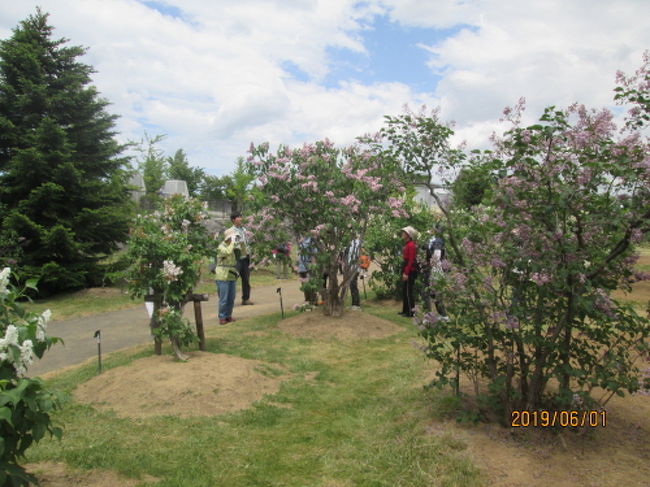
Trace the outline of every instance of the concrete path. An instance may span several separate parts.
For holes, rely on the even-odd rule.
[[[38,376],[65,367],[78,364],[97,357],[97,345],[93,335],[96,330],[101,330],[102,355],[122,349],[149,343],[153,346],[153,340],[150,334],[149,320],[144,303],[140,306],[124,310],[102,313],[81,318],[51,322],[48,327],[48,335],[63,338],[64,345],[58,344],[45,353],[41,360],[36,360],[29,369],[28,376]],[[239,282],[233,315],[234,319],[240,319],[268,314],[280,311],[279,296],[276,288],[281,287],[285,312],[305,300],[297,279],[277,280],[277,284],[252,288],[251,299],[255,304],[251,306],[241,306],[241,291]],[[205,330],[218,325],[217,312],[217,304],[216,292],[209,295],[209,301],[201,303]],[[194,324],[193,304],[186,306],[185,316]]]

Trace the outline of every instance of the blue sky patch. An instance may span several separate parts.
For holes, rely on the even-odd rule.
[[[359,33],[368,53],[359,53],[340,48],[330,47],[327,52],[330,71],[324,81],[325,87],[336,88],[341,81],[356,81],[366,84],[381,82],[402,82],[416,91],[433,91],[441,77],[434,74],[426,65],[429,54],[417,44],[433,45],[456,33],[465,26],[459,26],[449,29],[440,29],[413,27],[407,27],[395,22],[391,22],[387,15],[375,17],[374,22]]]
[[[301,69],[298,65],[291,61],[287,60],[281,63],[281,68],[293,78],[298,81],[304,82],[308,82],[310,78],[308,74]]]
[[[139,0],[140,3],[150,8],[159,12],[164,15],[181,20],[184,20],[184,15],[181,9],[175,6],[173,6],[161,1],[151,0]]]

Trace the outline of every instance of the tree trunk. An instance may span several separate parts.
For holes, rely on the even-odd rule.
[[[173,351],[176,358],[181,361],[187,361],[189,358],[189,356],[184,354],[181,349],[180,345],[178,342],[177,338],[174,337],[170,338],[170,339]]]
[[[570,392],[571,364],[571,350],[572,327],[575,313],[574,308],[575,299],[572,291],[568,297],[566,322],[563,339],[561,343],[561,349],[560,353],[563,369],[559,379],[560,384],[559,387],[560,394],[566,398]],[[569,281],[569,285],[573,284],[570,276]]]
[[[336,263],[330,263],[327,288],[323,292],[324,302],[323,313],[327,316],[341,317],[343,313],[343,306],[344,302],[341,298],[340,288],[337,275],[338,269]]]
[[[152,315],[150,321],[150,326],[152,334],[154,338],[154,353],[157,355],[161,355],[162,351],[162,342],[159,336],[155,335],[155,330],[159,325],[157,317],[162,303],[162,294],[153,293],[153,310]]]

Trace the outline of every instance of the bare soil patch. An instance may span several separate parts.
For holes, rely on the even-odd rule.
[[[153,356],[137,360],[128,365],[111,369],[78,386],[73,394],[77,401],[89,404],[101,410],[113,410],[119,417],[142,418],[166,415],[185,417],[218,415],[247,408],[268,394],[277,394],[281,382],[289,377],[278,366],[255,360],[250,360],[223,354],[215,354],[204,352],[191,352],[188,362],[177,362],[170,356]]]
[[[158,479],[148,476],[141,480],[129,479],[123,477],[112,471],[100,470],[89,470],[85,471],[81,470],[73,469],[62,463],[48,462],[41,462],[27,465],[26,469],[31,473],[36,476],[39,481],[41,487],[68,487],[72,486],[95,487],[113,487],[117,486],[126,487],[132,487],[144,481],[151,482],[157,481]]]
[[[349,311],[339,318],[325,316],[319,311],[305,312],[287,319],[282,320],[279,324],[280,331],[297,337],[318,339],[329,338],[336,338],[341,340],[374,339],[387,337],[402,331],[399,326],[391,322],[360,311]]]
[[[487,484],[496,487],[576,487],[648,487],[650,476],[650,397],[639,395],[615,397],[607,405],[607,426],[582,431],[578,434],[568,429],[550,431],[542,428],[507,428],[494,424],[483,424],[475,426],[463,426],[451,421],[434,423],[429,426],[431,434],[450,434],[467,444],[467,452],[474,463],[483,470],[488,480]]]

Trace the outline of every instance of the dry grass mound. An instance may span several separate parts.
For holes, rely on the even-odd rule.
[[[254,402],[261,399],[267,394],[277,394],[281,383],[289,375],[269,376],[268,370],[278,370],[278,366],[269,366],[262,362],[227,355],[202,352],[191,352],[188,362],[177,362],[170,356],[153,356],[137,360],[128,365],[111,369],[76,387],[73,395],[76,400],[93,406],[101,410],[113,410],[119,417],[140,418],[167,415],[183,417],[218,415],[248,408]]]
[[[322,339],[327,338],[336,338],[341,340],[372,339],[384,338],[400,332],[401,328],[396,324],[369,314],[356,311],[351,311],[338,318],[325,316],[317,310],[313,312],[305,312],[284,320],[279,323],[280,330],[291,335],[302,338]]]
[[[73,486],[94,487],[132,487],[142,482],[142,480],[127,479],[112,471],[98,470],[91,470],[85,471],[73,469],[62,463],[48,462],[40,462],[38,463],[26,465],[27,470],[36,476],[41,487],[69,487]],[[158,479],[148,476],[144,480],[150,482],[154,482]]]

